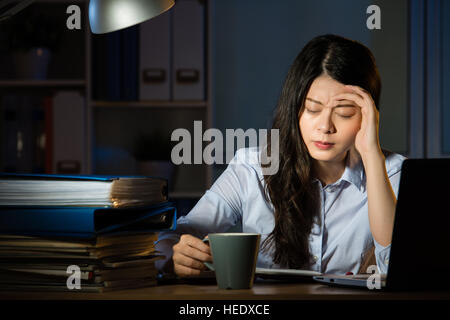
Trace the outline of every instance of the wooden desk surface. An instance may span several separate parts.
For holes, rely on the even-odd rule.
[[[106,293],[54,292],[0,292],[0,300],[19,299],[27,300],[31,299],[44,300],[64,299],[77,300],[403,300],[450,299],[450,291],[446,292],[384,292],[377,290],[365,290],[333,287],[316,283],[255,283],[253,288],[248,290],[223,290],[212,284],[197,285],[189,284],[181,284],[161,285],[139,289],[105,292]]]

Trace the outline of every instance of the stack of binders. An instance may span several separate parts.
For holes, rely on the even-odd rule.
[[[0,174],[0,290],[104,292],[110,290],[128,289],[155,285],[157,277],[155,261],[164,258],[154,249],[158,231],[174,230],[176,222],[176,209],[167,199],[167,180],[150,177],[117,177],[15,174]]]

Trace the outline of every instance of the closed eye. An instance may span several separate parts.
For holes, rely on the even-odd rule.
[[[320,112],[321,111],[316,111],[310,110],[306,108],[306,110],[308,113],[315,114]],[[353,117],[353,115],[349,115],[349,116],[338,114],[340,117],[345,118],[349,118]]]

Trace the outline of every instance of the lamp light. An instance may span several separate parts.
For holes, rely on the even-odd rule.
[[[90,0],[89,7],[89,19],[91,30],[94,33],[99,34],[111,32],[126,28],[150,19],[168,10],[174,5],[175,1],[173,0]]]

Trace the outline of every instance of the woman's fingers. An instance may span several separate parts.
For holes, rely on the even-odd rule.
[[[359,94],[353,93],[341,93],[334,96],[333,99],[337,101],[342,100],[349,100],[355,102],[358,106],[362,107],[364,104],[364,100]]]
[[[358,86],[348,85],[345,86],[357,92],[364,98],[364,97],[368,97],[372,98],[369,92],[366,90]]]
[[[201,240],[197,238],[190,235],[182,235],[179,242],[173,246],[173,256],[174,270],[177,275],[181,276],[198,275],[202,270],[206,270],[206,267],[203,262],[208,261],[212,261],[212,258],[210,254],[210,247]]]
[[[180,239],[180,242],[205,253],[209,255],[210,255],[210,247],[205,243],[201,240],[191,235],[185,234],[186,235],[182,235]]]
[[[201,261],[191,257],[183,254],[184,253],[174,253],[173,258],[174,263],[186,267],[199,270],[204,270],[205,266],[203,262]]]
[[[201,270],[189,268],[182,265],[174,265],[174,272],[179,276],[193,276],[200,275],[201,271]]]
[[[196,260],[202,263],[208,261],[212,261],[212,257],[208,254],[197,249],[189,246],[184,245],[180,245],[178,248],[174,248],[174,254],[176,253]]]
[[[192,247],[187,247],[185,251],[183,253],[188,256],[203,262],[210,261],[212,261],[212,258],[210,254],[204,252]]]

